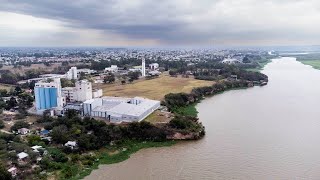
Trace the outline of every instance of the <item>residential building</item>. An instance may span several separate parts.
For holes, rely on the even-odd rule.
[[[20,128],[22,129],[18,129],[18,134],[25,135],[31,132],[30,131],[30,130],[26,128]]]
[[[73,149],[77,148],[77,142],[75,141],[68,141],[67,144],[66,142],[64,146],[66,147],[70,147],[68,148]]]
[[[21,161],[25,161],[29,156],[27,153],[23,152],[22,152],[18,154],[17,153],[18,160]]]
[[[10,167],[12,168],[8,169],[8,172],[12,175],[10,176],[15,177],[17,174],[17,168],[15,167]]]

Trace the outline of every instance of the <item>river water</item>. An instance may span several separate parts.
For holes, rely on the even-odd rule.
[[[202,140],[191,142],[184,142],[171,147],[144,149],[135,154],[129,160],[113,165],[101,165],[98,170],[93,171],[90,176],[86,177],[87,180],[100,180],[104,179],[117,180],[168,180],[175,179],[179,180],[204,179],[234,179],[248,180],[253,179],[263,180],[278,179],[284,180],[303,179],[320,179],[320,71],[316,70],[309,66],[304,65],[292,58],[282,58],[274,60],[266,66],[263,72],[269,76],[269,84],[266,86],[240,90],[229,91],[205,100],[197,105],[200,119],[206,127],[207,134]]]

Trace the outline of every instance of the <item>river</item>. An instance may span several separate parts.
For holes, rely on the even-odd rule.
[[[98,170],[93,171],[90,176],[86,177],[87,180],[100,180],[104,179],[117,180],[163,180],[220,179],[224,180],[235,179],[247,180],[254,179],[264,180],[277,179],[286,180],[299,179],[320,179],[320,71],[316,70],[297,61],[293,58],[283,58],[274,60],[265,67],[263,72],[269,76],[269,82],[267,86],[231,91],[206,99],[197,105],[200,119],[206,127],[207,134],[202,140],[191,142],[183,142],[171,147],[144,149],[133,155],[126,161],[111,165],[100,165]]]

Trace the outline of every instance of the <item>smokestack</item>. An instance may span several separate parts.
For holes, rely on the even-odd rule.
[[[145,64],[145,60],[143,57],[142,62],[142,72],[141,72],[143,77],[147,76],[146,75]]]

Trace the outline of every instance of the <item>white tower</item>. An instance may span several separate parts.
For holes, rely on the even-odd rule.
[[[92,99],[92,86],[91,82],[90,82],[87,80],[80,80],[82,81],[78,81],[75,83],[75,87],[77,92],[77,101],[81,101],[85,102],[84,101]]]
[[[73,79],[77,79],[77,67],[71,67],[67,73],[67,76],[66,77],[71,80]]]
[[[146,75],[145,64],[145,60],[143,57],[142,62],[142,70],[141,74],[142,72],[142,77],[145,77]]]

